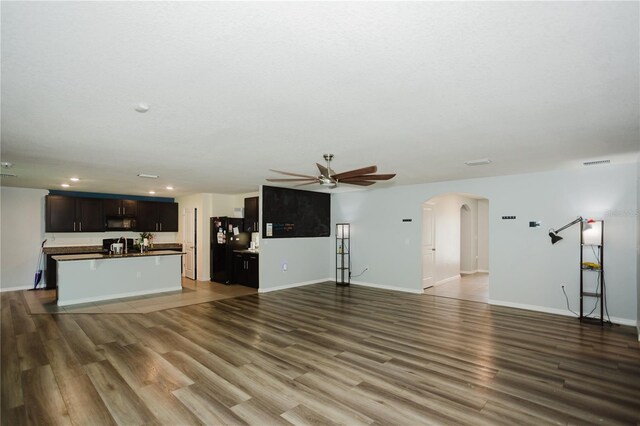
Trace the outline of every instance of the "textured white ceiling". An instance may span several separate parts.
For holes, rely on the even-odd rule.
[[[398,177],[377,187],[575,167],[587,160],[610,158],[612,163],[636,160],[639,149],[639,2],[2,2],[1,157],[13,163],[17,178],[2,178],[2,185],[54,189],[75,174],[83,180],[69,189],[142,195],[154,188],[159,196],[175,196],[195,192],[238,193],[254,191],[272,174],[270,168],[314,175],[323,153],[335,153],[333,168],[338,172],[377,163],[380,173],[396,172]],[[489,157],[494,161],[489,166],[467,167],[463,161]],[[139,172],[161,175],[156,182],[135,177]],[[133,110],[140,101],[151,105],[144,115]],[[162,188],[168,183],[176,187],[172,194]]]

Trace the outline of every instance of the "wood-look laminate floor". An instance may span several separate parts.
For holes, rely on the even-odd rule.
[[[27,291],[23,293],[29,312],[33,314],[104,313],[147,313],[167,309],[180,307],[256,293],[257,289],[240,285],[228,285],[207,281],[196,281],[182,277],[182,290],[149,295],[115,299],[106,301],[70,305],[62,307],[57,305],[55,290],[47,290]]]
[[[428,295],[407,294],[359,286],[341,287],[325,283],[269,293],[252,295],[143,314],[107,314],[29,315],[22,292],[1,293],[1,420],[3,425],[42,424],[98,425],[103,424],[216,424],[286,425],[290,424],[403,425],[442,424],[469,425],[498,424],[636,424],[640,419],[640,347],[632,327],[584,325],[571,318]]]
[[[473,274],[465,274],[451,281],[424,289],[424,294],[434,295],[435,296],[455,298],[457,299],[487,303],[489,299],[489,273],[475,273]]]

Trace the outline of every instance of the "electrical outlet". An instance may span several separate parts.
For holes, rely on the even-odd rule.
[[[288,267],[287,263],[283,263],[282,266],[282,271],[287,271]]]

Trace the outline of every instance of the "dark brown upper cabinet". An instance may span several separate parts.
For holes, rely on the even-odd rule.
[[[259,215],[259,197],[250,197],[244,199],[244,232],[258,232],[259,226],[258,227],[259,221],[258,217]]]
[[[174,203],[143,201],[138,201],[137,230],[143,232],[178,232],[178,204]]]
[[[45,220],[45,232],[100,232],[104,231],[103,208],[101,199],[68,197],[56,195],[50,195],[46,197]]]
[[[105,199],[101,202],[103,203],[104,216],[137,216],[137,209],[138,201],[134,200],[118,199]]]

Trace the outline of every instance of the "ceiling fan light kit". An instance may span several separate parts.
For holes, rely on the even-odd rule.
[[[336,173],[331,168],[331,162],[334,156],[333,154],[324,154],[324,158],[326,162],[326,167],[316,162],[316,165],[320,173],[319,177],[270,169],[270,171],[289,176],[294,176],[294,178],[271,178],[266,180],[270,182],[302,182],[295,186],[299,186],[313,184],[319,184],[324,187],[335,188],[340,183],[361,186],[369,186],[379,181],[392,179],[396,174],[376,174],[377,170],[377,165],[369,166],[340,173]]]

